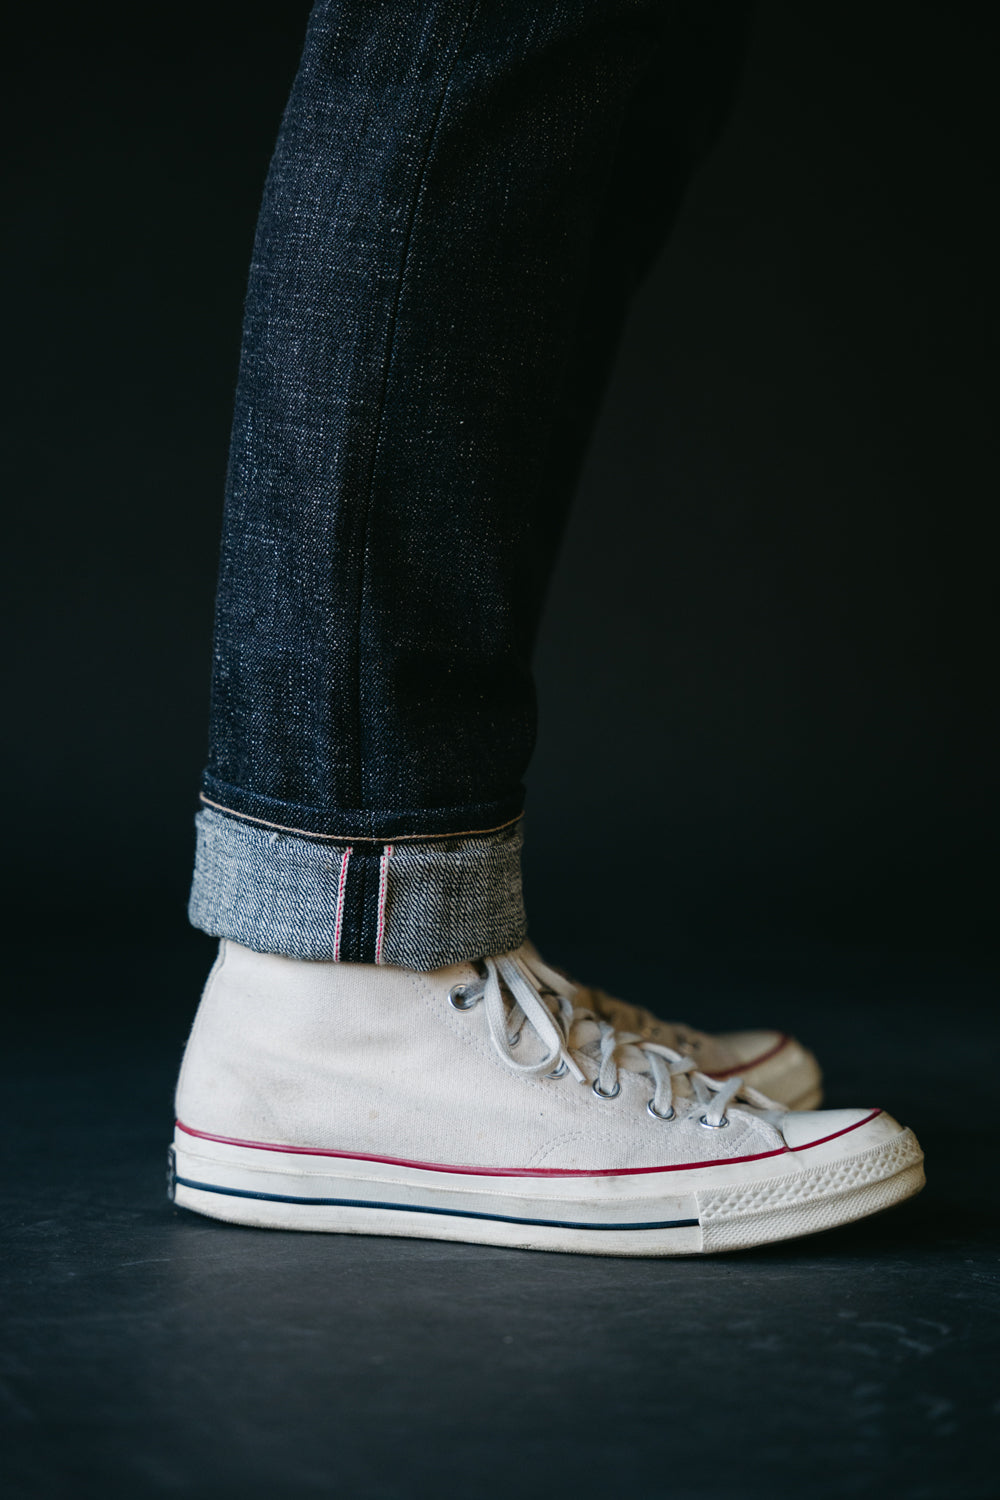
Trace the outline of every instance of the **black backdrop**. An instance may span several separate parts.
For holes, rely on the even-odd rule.
[[[990,944],[996,847],[993,419],[987,334],[996,261],[990,140],[994,85],[979,6],[939,3],[810,5],[764,0],[740,103],[722,144],[693,187],[679,230],[635,310],[563,552],[539,656],[543,732],[530,780],[528,887],[536,934],[556,953],[639,948],[683,962],[805,947],[980,954]],[[308,5],[177,1],[168,8],[25,7],[11,54],[7,346],[9,665],[4,876],[9,910],[44,941],[140,930],[180,941],[205,728],[215,554],[243,287],[258,197]]]

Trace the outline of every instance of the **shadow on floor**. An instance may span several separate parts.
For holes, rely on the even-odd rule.
[[[582,1491],[712,1500],[785,1491],[796,1497],[894,1495],[930,1500],[993,1496],[998,1267],[994,1175],[978,1085],[997,1049],[996,1022],[986,1036],[980,979],[938,966],[915,986],[912,968],[839,961],[782,960],[747,977],[700,984],[697,1023],[792,1021],[763,1007],[793,1012],[825,1058],[833,1103],[886,1101],[916,1127],[927,1151],[930,1188],[915,1203],[852,1228],[739,1256],[669,1261],[594,1259],[419,1241],[271,1233],[213,1223],[170,1207],[163,1186],[172,1081],[210,946],[194,936],[167,950],[137,1004],[128,955],[79,949],[24,977],[30,1004],[10,1048],[5,1089],[8,1202],[3,1449],[10,1496],[366,1496],[560,1496]],[[968,1038],[971,1060],[933,1040],[945,1014],[950,1038]],[[888,1002],[906,990],[906,1024]]]

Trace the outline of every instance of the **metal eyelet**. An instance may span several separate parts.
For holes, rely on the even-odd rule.
[[[508,1046],[512,1049],[519,1045],[521,1038],[521,1032],[519,1031],[513,1035],[508,1037]]]
[[[706,1116],[699,1117],[699,1123],[707,1128],[716,1129],[728,1127],[731,1122],[728,1117],[724,1115],[718,1122],[710,1122]]]
[[[654,1106],[654,1100],[650,1099],[647,1104],[647,1113],[654,1119],[658,1121],[672,1121],[676,1116],[676,1110],[671,1106],[668,1113],[662,1114],[657,1111]]]
[[[454,986],[449,990],[448,999],[452,1007],[460,1011],[469,1010],[475,1006],[481,997],[481,992],[474,992],[469,994],[470,986],[466,984],[459,984]]]
[[[543,1076],[547,1079],[556,1079],[560,1078],[566,1074],[568,1070],[567,1065],[564,1060],[560,1060],[558,1067]]]
[[[599,1080],[595,1080],[592,1086],[592,1091],[599,1099],[606,1100],[610,1100],[615,1098],[621,1093],[621,1086],[620,1082],[616,1082],[614,1089],[609,1092],[603,1092],[599,1085]]]

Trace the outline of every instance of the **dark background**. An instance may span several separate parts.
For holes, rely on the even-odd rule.
[[[242,296],[259,193],[309,7],[214,0],[161,7],[23,7],[8,52],[6,358],[8,713],[3,875],[10,934],[5,1145],[12,1165],[12,1325],[0,1393],[16,1495],[294,1495],[559,1494],[571,1488],[727,1500],[737,1493],[949,1499],[996,1493],[990,1433],[997,1274],[990,1097],[998,1044],[993,969],[996,884],[995,381],[995,64],[981,4],[762,4],[739,106],[631,320],[569,530],[540,647],[541,739],[530,779],[527,880],[535,936],[553,959],[697,1025],[784,1024],[821,1049],[832,1103],[887,1102],[916,1127],[928,1150],[931,1188],[913,1208],[835,1236],[708,1264],[598,1261],[449,1246],[234,1230],[170,1210],[159,1185],[178,1055],[214,945],[184,924],[196,794],[205,745],[212,599]]]

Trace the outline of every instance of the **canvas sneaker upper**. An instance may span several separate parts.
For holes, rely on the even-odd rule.
[[[634,1032],[621,1031],[584,1003],[588,995],[524,949],[472,965],[457,965],[428,974],[385,967],[304,962],[253,952],[227,941],[208,983],[179,1080],[176,1111],[182,1125],[223,1138],[291,1145],[493,1169],[610,1171],[783,1150],[782,1107],[735,1077],[717,1081],[699,1070],[693,1057]]]
[[[525,949],[427,973],[386,966],[304,961],[259,954],[225,941],[204,993],[182,1067],[167,1178],[175,1204],[214,1218],[271,1228],[410,1236],[609,1255],[679,1255],[737,1249],[834,1227],[901,1202],[923,1185],[922,1154],[912,1134],[879,1109],[790,1112],[737,1076],[715,1080],[679,1049],[613,1025],[582,990]]]

